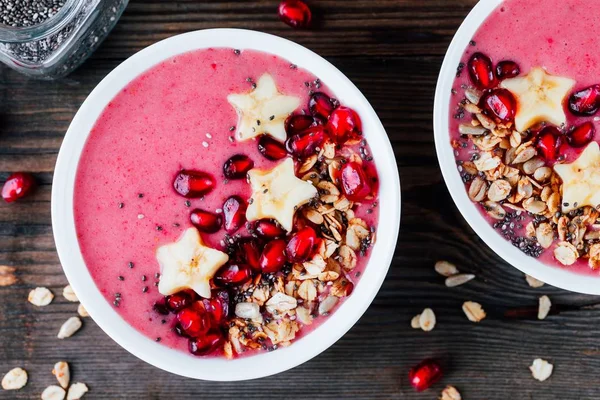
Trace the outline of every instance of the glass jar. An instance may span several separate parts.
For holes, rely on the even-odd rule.
[[[44,79],[55,79],[65,76],[74,70],[91,55],[117,22],[128,3],[128,0],[64,0],[64,4],[55,15],[37,25],[25,27],[13,27],[0,23],[0,61],[15,70],[35,78]]]

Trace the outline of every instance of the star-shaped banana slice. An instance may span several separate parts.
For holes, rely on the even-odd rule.
[[[228,101],[236,110],[238,114],[238,120],[236,138],[239,141],[244,141],[258,136],[263,134],[267,134],[282,142],[286,140],[286,133],[284,123],[288,116],[300,106],[300,99],[296,97],[283,95],[278,90],[275,82],[271,74],[265,73],[258,81],[254,90],[247,94],[231,94],[227,97]]]
[[[263,170],[253,169],[248,172],[248,177],[253,193],[246,215],[248,221],[253,221],[265,218],[272,218],[278,221],[282,227],[288,231],[292,231],[294,213],[299,207],[307,203],[317,195],[317,189],[309,182],[304,181],[296,177],[294,169],[294,161],[288,158],[270,170]]]
[[[161,294],[168,295],[187,289],[192,289],[199,295],[206,298],[211,298],[210,281],[218,269],[228,261],[228,255],[218,250],[205,246],[196,228],[188,228],[183,234],[178,241],[159,247],[156,254],[161,270],[161,275],[158,289]]]
[[[555,172],[559,175],[563,182],[562,192],[562,211],[565,213],[581,207],[587,206],[596,207],[600,205],[600,147],[597,142],[591,142],[574,162],[570,164],[558,164],[554,166]]]
[[[510,91],[515,97],[518,103],[515,119],[515,126],[518,131],[523,132],[538,123],[543,122],[547,122],[559,126],[566,123],[566,117],[563,105],[564,100],[576,82],[570,78],[549,75],[542,67],[534,67],[526,76],[503,80],[500,86]]]

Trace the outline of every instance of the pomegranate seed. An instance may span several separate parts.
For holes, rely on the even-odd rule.
[[[588,121],[576,127],[571,131],[567,137],[568,142],[571,146],[576,147],[582,147],[586,145],[592,141],[595,135],[595,128],[593,123]]]
[[[215,283],[221,286],[225,286],[240,285],[245,283],[252,278],[252,272],[251,268],[247,265],[243,264],[232,264],[227,265],[223,267],[215,274],[214,279]]]
[[[284,144],[278,141],[267,135],[262,135],[258,143],[258,150],[263,156],[269,160],[274,161],[279,160],[287,156],[287,152]]]
[[[199,307],[192,307],[188,308],[184,308],[177,313],[177,319],[182,329],[188,336],[197,337],[206,334],[211,327],[210,317],[206,311]]]
[[[306,226],[298,231],[289,241],[286,248],[286,253],[288,261],[292,263],[300,263],[305,261],[311,257],[314,250],[317,239],[316,233],[313,228]]]
[[[210,175],[204,172],[188,170],[183,170],[178,173],[174,181],[174,189],[181,195],[188,198],[196,198],[204,196],[213,190],[216,184],[214,178]]]
[[[569,108],[573,114],[583,116],[594,115],[600,107],[600,85],[593,85],[589,87],[581,90],[572,94],[569,99]]]
[[[153,306],[154,311],[162,315],[167,315],[169,314],[169,310],[163,300],[154,303]]]
[[[559,155],[559,151],[563,142],[561,132],[556,128],[551,126],[547,126],[542,129],[538,134],[538,138],[536,143],[536,147],[542,156],[545,160],[552,163],[556,160]]]
[[[303,0],[285,0],[280,3],[278,11],[280,19],[285,23],[293,28],[299,29],[308,27],[310,25],[312,17],[312,13],[308,5]]]
[[[26,196],[35,186],[35,181],[32,175],[22,172],[17,172],[10,175],[4,184],[2,190],[2,195],[3,199],[7,202],[13,202],[20,198]]]
[[[318,152],[318,151],[328,136],[324,127],[322,126],[315,126],[300,134],[295,135],[289,138],[286,142],[286,147],[289,152],[299,157],[307,157]]]
[[[190,219],[192,224],[201,231],[207,233],[214,233],[220,230],[222,223],[222,219],[221,215],[213,213],[200,209],[194,209],[190,215]]]
[[[204,309],[210,316],[215,325],[219,325],[225,322],[229,316],[230,303],[230,299],[229,294],[226,290],[222,290],[212,293],[211,299],[202,299],[201,302]]]
[[[165,297],[165,304],[168,309],[172,312],[177,312],[185,308],[189,307],[192,303],[195,296],[191,296],[193,295],[187,291],[182,291]]]
[[[514,97],[507,89],[496,89],[485,94],[482,98],[480,103],[483,109],[484,114],[494,119],[498,122],[509,122],[514,120],[517,105]]]
[[[275,220],[269,219],[263,219],[256,222],[254,228],[257,234],[266,239],[272,239],[280,237],[285,235],[285,231]]]
[[[179,336],[182,337],[189,338],[189,337],[185,332],[179,323],[176,323],[173,328],[174,332]]]
[[[224,222],[224,226],[227,232],[232,233],[236,232],[239,228],[243,226],[246,220],[246,212],[247,206],[245,201],[238,196],[230,196],[225,202],[223,206]]]
[[[342,191],[347,198],[352,201],[361,201],[372,192],[366,176],[361,165],[356,162],[349,162],[344,164],[341,170],[341,175]]]
[[[265,273],[276,273],[282,268],[285,263],[286,257],[285,255],[286,243],[283,239],[277,239],[267,243],[261,255],[260,260],[260,264],[261,270]]]
[[[361,121],[358,115],[355,111],[347,107],[341,106],[333,111],[329,119],[328,126],[329,130],[336,139],[337,142],[342,144],[350,139],[354,139],[362,134],[362,126]]]
[[[223,166],[223,170],[225,178],[230,179],[240,179],[245,178],[248,171],[254,167],[254,163],[248,156],[241,154],[237,154],[228,159]]]
[[[309,109],[312,115],[321,119],[326,120],[329,118],[335,107],[333,102],[329,96],[321,92],[317,92],[312,94],[309,100]]]
[[[208,355],[216,351],[220,347],[222,346],[224,341],[222,335],[217,331],[213,331],[199,337],[190,339],[188,348],[190,353],[197,356],[203,356]]]
[[[480,52],[473,54],[469,60],[467,65],[470,78],[473,84],[480,89],[493,89],[498,84],[495,78],[491,60],[485,55]]]
[[[432,385],[441,379],[443,373],[441,366],[437,360],[431,359],[427,359],[410,369],[409,376],[410,383],[418,392],[428,389]]]
[[[520,74],[520,67],[515,61],[505,60],[498,63],[496,67],[496,75],[499,80],[502,80],[510,78],[514,78]]]
[[[288,117],[285,123],[285,128],[288,135],[292,135],[300,133],[312,127],[317,125],[317,121],[311,116],[307,115],[296,114]]]
[[[259,262],[261,253],[261,250],[257,241],[253,238],[247,237],[249,238],[244,238],[238,241],[237,258],[241,261],[243,261],[247,264],[254,270],[260,272],[260,266]]]

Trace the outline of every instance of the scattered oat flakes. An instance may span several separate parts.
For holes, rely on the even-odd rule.
[[[545,319],[549,312],[551,307],[551,302],[548,296],[544,295],[539,298],[538,319],[541,320]]]
[[[63,290],[63,297],[69,301],[74,302],[79,302],[79,300],[76,295],[71,286],[72,285],[67,285]]]
[[[421,314],[418,314],[412,318],[411,321],[411,327],[414,329],[420,329],[421,327],[420,322],[420,318]]]
[[[64,361],[58,361],[54,366],[52,373],[57,379],[61,387],[66,389],[69,385],[70,379],[70,372],[68,363]]]
[[[459,273],[459,271],[455,265],[447,261],[438,261],[435,265],[435,271],[439,274],[443,276],[448,277],[455,275]]]
[[[67,338],[71,336],[81,328],[82,324],[80,318],[76,317],[71,317],[62,325],[57,336],[60,340],[61,339]]]
[[[525,277],[526,280],[529,286],[533,288],[538,288],[543,286],[544,284],[545,283],[531,276],[526,274]]]
[[[430,331],[434,329],[436,322],[436,317],[432,309],[426,307],[420,315],[419,320],[419,324],[420,326],[423,331]]]
[[[89,314],[82,304],[79,304],[78,307],[77,311],[80,316],[83,317],[89,317]]]
[[[20,368],[14,368],[7,373],[3,378],[1,383],[3,390],[19,390],[27,384],[28,377],[27,373],[24,369]]]
[[[459,274],[448,277],[445,281],[445,285],[448,287],[454,287],[459,286],[466,283],[475,278],[475,275],[471,274]]]
[[[31,290],[28,296],[28,301],[32,304],[38,306],[45,306],[51,303],[54,297],[53,293],[48,289],[44,287],[38,287],[32,290]]]
[[[486,314],[481,305],[478,303],[470,301],[464,302],[462,307],[463,311],[469,320],[473,322],[479,322],[485,318]]]
[[[78,382],[70,386],[67,395],[67,400],[77,400],[82,398],[89,390],[86,384]]]
[[[49,386],[42,392],[41,397],[42,400],[62,400],[64,399],[66,394],[65,390],[61,387],[56,385],[52,385],[50,386]]]
[[[460,394],[456,388],[450,385],[448,385],[441,393],[439,399],[440,400],[462,400],[461,394]]]
[[[534,360],[532,364],[529,368],[532,374],[533,378],[541,382],[542,382],[549,378],[553,371],[553,365],[549,363],[545,360],[539,358]]]

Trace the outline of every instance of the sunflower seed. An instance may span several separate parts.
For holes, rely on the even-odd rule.
[[[441,275],[447,277],[449,277],[455,275],[459,273],[459,271],[455,265],[447,261],[437,261],[434,267],[436,272]]]
[[[77,317],[71,317],[62,325],[57,336],[60,339],[71,337],[75,333],[81,328],[82,324],[81,320]]]
[[[446,287],[454,287],[459,286],[466,283],[475,278],[475,275],[471,274],[459,274],[446,278],[445,283]]]
[[[87,393],[89,390],[86,384],[78,382],[78,383],[73,384],[69,389],[67,395],[67,400],[78,400],[82,398],[85,393]]]
[[[79,302],[79,300],[76,295],[71,286],[72,285],[67,285],[63,290],[63,297],[69,301],[74,302]]]
[[[545,319],[549,312],[551,307],[551,302],[548,296],[544,295],[539,298],[538,319],[541,320]]]
[[[66,392],[63,388],[56,385],[53,385],[49,386],[42,392],[41,397],[42,400],[63,400],[65,397]]]
[[[478,303],[470,301],[466,301],[468,302],[464,302],[462,307],[463,311],[469,320],[473,322],[479,322],[485,318],[486,314],[481,305]]]
[[[66,389],[69,385],[70,379],[70,371],[68,363],[64,361],[58,361],[54,366],[52,373],[57,379],[61,387]]]
[[[455,387],[449,385],[442,391],[439,400],[462,400],[461,394],[458,391]]]
[[[432,309],[426,307],[420,315],[419,320],[419,324],[422,330],[425,331],[429,331],[433,330],[436,324],[436,317]]]
[[[544,284],[545,283],[531,276],[526,274],[525,277],[526,280],[529,286],[533,288],[538,288],[543,286]]]
[[[27,373],[24,369],[20,368],[14,368],[5,375],[2,380],[1,385],[4,390],[19,390],[27,384],[28,377]]]

